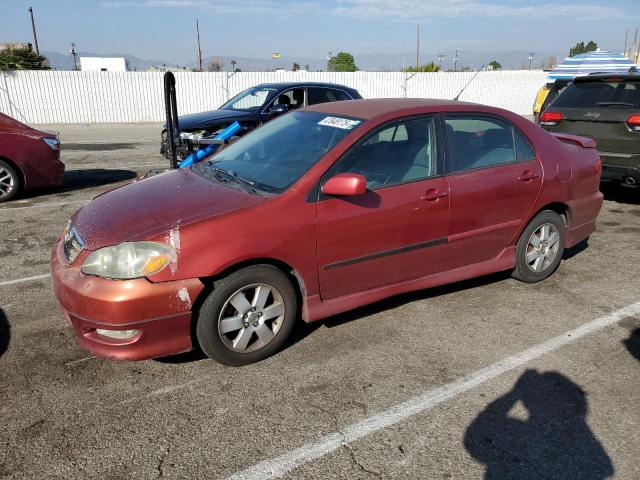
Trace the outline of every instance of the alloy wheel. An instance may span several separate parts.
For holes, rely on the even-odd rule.
[[[5,168],[0,165],[0,198],[8,195],[12,192],[15,187],[15,183],[16,181],[12,173]]]
[[[560,235],[556,226],[550,223],[545,223],[536,229],[529,239],[526,251],[526,263],[530,270],[537,273],[543,272],[553,264],[557,256],[560,245]]]
[[[272,286],[260,283],[246,286],[233,293],[225,302],[220,312],[218,320],[218,332],[225,346],[236,352],[247,353],[263,348],[273,340],[283,324],[285,312],[285,307],[282,294]]]

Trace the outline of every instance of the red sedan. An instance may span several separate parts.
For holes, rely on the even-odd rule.
[[[567,135],[552,135],[519,116],[500,109],[460,102],[383,99],[328,103],[292,112],[259,128],[219,152],[210,161],[129,184],[99,197],[75,213],[63,237],[53,247],[51,262],[56,295],[82,346],[98,355],[116,359],[142,359],[184,352],[196,346],[216,361],[234,366],[259,361],[279,350],[297,320],[311,322],[403,292],[422,289],[505,270],[524,282],[539,282],[554,273],[565,251],[593,233],[603,198],[598,188],[601,165],[593,140]]]
[[[15,196],[21,189],[27,189],[55,186],[62,184],[65,166],[60,160],[60,142],[56,134],[37,130],[22,123],[0,112],[0,202],[8,200]]]

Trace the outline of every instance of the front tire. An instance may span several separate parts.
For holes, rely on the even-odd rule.
[[[270,265],[256,265],[239,270],[220,280],[215,282],[213,290],[205,300],[199,312],[196,327],[196,336],[201,349],[210,358],[225,365],[236,366],[246,365],[260,361],[272,355],[279,350],[290,334],[297,316],[297,300],[296,293],[290,281],[282,271]]]
[[[19,189],[20,185],[20,179],[16,170],[8,163],[6,161],[0,160],[0,202],[8,201],[15,196]]]
[[[549,277],[556,270],[560,263],[563,255],[566,235],[565,223],[560,215],[553,211],[545,210],[532,219],[519,238],[516,248],[516,268],[511,276],[526,283],[533,283],[541,281]]]

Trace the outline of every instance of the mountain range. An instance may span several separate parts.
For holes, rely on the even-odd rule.
[[[216,62],[221,58],[224,70],[232,70],[232,59],[236,62],[235,67],[245,71],[252,71],[273,70],[279,68],[291,70],[295,61],[302,68],[308,65],[310,71],[326,69],[326,59],[310,57],[296,57],[284,56],[279,59],[223,56],[203,58],[203,66],[206,70],[212,61]],[[529,68],[529,51],[489,52],[473,51],[460,51],[458,55],[457,69],[467,68],[476,69],[494,60],[498,61],[504,69],[514,69]],[[360,70],[369,71],[399,71],[405,66],[415,64],[415,53],[405,53],[396,54],[370,54],[354,55],[356,64]],[[78,57],[124,57],[128,62],[130,69],[136,71],[145,71],[152,67],[159,67],[164,65],[174,67],[175,63],[164,60],[146,60],[129,54],[119,53],[106,53],[78,52]],[[74,66],[72,55],[55,52],[42,52],[49,60],[52,67],[57,70],[72,70]],[[560,52],[547,52],[536,52],[531,64],[533,68],[547,68],[558,59],[563,60],[565,55],[559,55]],[[426,52],[420,56],[421,63],[427,63],[431,61],[438,63],[438,54]],[[442,61],[442,69],[447,70],[454,69],[452,52]],[[197,61],[188,61],[178,65],[189,69],[197,67]]]

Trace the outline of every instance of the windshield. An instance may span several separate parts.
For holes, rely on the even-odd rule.
[[[575,82],[563,91],[553,104],[554,107],[567,108],[587,108],[613,106],[622,106],[636,108],[640,107],[640,80],[626,80],[607,79],[603,80],[582,82]]]
[[[210,177],[212,170],[220,169],[248,182],[257,190],[273,193],[280,193],[296,181],[326,153],[355,128],[364,122],[360,119],[350,118],[315,112],[292,112],[270,122],[246,135],[217,154],[210,160],[194,167],[196,172]]]
[[[244,91],[237,95],[219,108],[223,110],[240,110],[250,112],[257,112],[274,96],[277,91],[275,88],[254,87]]]

